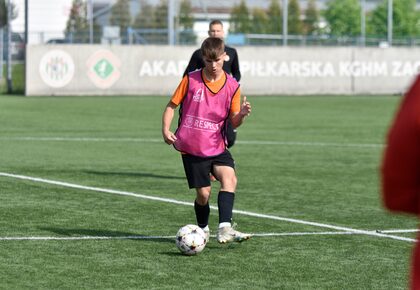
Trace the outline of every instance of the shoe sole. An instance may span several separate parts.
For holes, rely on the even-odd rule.
[[[233,242],[241,243],[242,242],[250,239],[253,236],[245,236],[247,237],[234,238],[231,240],[218,240],[218,243],[223,244],[225,244]]]

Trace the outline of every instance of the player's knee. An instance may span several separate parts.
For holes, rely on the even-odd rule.
[[[197,188],[196,192],[197,192],[196,198],[196,202],[200,205],[206,205],[208,203],[210,196],[210,192],[212,191],[205,189],[201,188]]]

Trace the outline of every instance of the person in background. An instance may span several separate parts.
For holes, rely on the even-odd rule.
[[[405,95],[398,111],[388,133],[387,140],[387,145],[384,152],[383,160],[381,170],[382,194],[385,207],[392,211],[410,214],[420,216],[420,76],[418,76],[415,82]],[[420,289],[420,248],[419,243],[416,243],[412,257],[411,277],[410,279],[411,289]]]
[[[226,55],[223,64],[223,70],[227,73],[231,75],[238,83],[241,78],[238,55],[236,49],[225,45],[225,49]],[[192,55],[187,67],[183,75],[184,76],[193,71],[204,68],[204,61],[203,61],[201,49],[197,49]],[[225,34],[223,27],[223,23],[219,20],[214,20],[209,23],[209,28],[208,33],[209,37],[215,37],[223,39]],[[228,143],[228,148],[232,147],[235,144],[237,132],[233,127],[229,120],[227,126],[227,130],[226,135]]]
[[[227,147],[225,135],[226,127],[226,120],[229,119],[235,128],[241,125],[244,120],[251,112],[251,106],[245,96],[241,104],[241,93],[238,82],[222,69],[226,54],[223,40],[221,38],[209,37],[203,43],[201,47],[204,64],[204,68],[185,75],[166,107],[162,117],[162,134],[164,141],[182,153],[182,158],[189,188],[196,188],[196,196],[194,206],[197,223],[205,232],[208,241],[210,234],[208,223],[210,211],[209,200],[211,192],[210,172],[214,175],[221,185],[218,195],[219,224],[217,238],[219,243],[241,242],[250,238],[251,234],[242,233],[234,229],[231,224],[237,181],[234,161]],[[180,105],[178,127],[174,134],[170,129],[175,110]]]

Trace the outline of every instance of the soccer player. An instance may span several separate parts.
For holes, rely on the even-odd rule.
[[[401,104],[398,112],[388,134],[387,146],[384,153],[384,157],[382,167],[382,188],[384,203],[387,208],[392,211],[402,212],[412,214],[418,216],[420,215],[420,75],[405,96]],[[412,256],[411,285],[411,289],[420,289],[420,246],[417,242]]]
[[[223,70],[223,65],[226,55],[224,43],[221,38],[209,37],[203,42],[201,49],[205,68],[187,74],[181,81],[167,105],[162,115],[162,133],[164,141],[182,153],[182,159],[189,187],[196,189],[196,197],[194,205],[197,223],[205,232],[208,240],[210,233],[208,225],[210,211],[209,202],[211,191],[210,172],[214,175],[221,184],[218,196],[219,226],[217,237],[219,243],[239,242],[249,239],[251,235],[236,231],[231,224],[237,180],[232,155],[227,149],[227,144],[225,136],[227,118],[235,128],[241,125],[244,120],[251,112],[251,106],[245,96],[240,102],[241,94],[238,82]],[[171,132],[170,128],[174,115],[174,111],[180,104],[178,127],[175,133]]]
[[[226,55],[223,64],[223,70],[227,73],[231,75],[239,82],[241,78],[241,72],[240,74],[238,55],[236,49],[225,45],[225,49]],[[202,56],[201,49],[197,49],[193,54],[185,71],[183,75],[184,76],[191,72],[204,67],[204,62]],[[209,28],[208,33],[209,37],[215,37],[219,38],[224,39],[224,34],[223,23],[219,20],[214,20],[209,23]],[[237,133],[230,122],[228,121],[228,125],[226,135],[228,143],[228,148],[232,147],[235,142]]]

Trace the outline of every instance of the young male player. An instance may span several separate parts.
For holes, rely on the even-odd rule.
[[[217,239],[219,243],[239,242],[249,239],[251,235],[234,230],[231,224],[233,207],[237,182],[237,178],[234,168],[234,161],[227,147],[225,135],[226,129],[226,122],[229,118],[235,128],[241,125],[244,120],[251,112],[251,105],[246,100],[246,96],[240,103],[240,90],[238,82],[228,74],[223,71],[223,65],[226,55],[224,43],[221,38],[209,37],[203,43],[201,47],[204,64],[204,68],[190,73],[183,78],[163,112],[162,121],[162,133],[164,140],[167,144],[173,144],[176,149],[182,152],[182,159],[189,186],[196,189],[195,212],[198,225],[206,232],[208,238],[210,233],[208,225],[210,211],[209,200],[211,192],[210,173],[214,175],[221,184],[218,196],[219,224]],[[174,115],[174,111],[180,105],[178,128],[175,133],[171,132],[170,128]]]
[[[223,70],[227,73],[231,75],[239,82],[241,78],[238,55],[236,49],[229,46],[225,45],[225,49],[226,55],[223,64]],[[204,68],[204,63],[202,55],[201,49],[197,49],[193,54],[183,75],[184,76],[193,71],[199,69]],[[209,23],[209,28],[208,33],[209,37],[215,37],[223,39],[225,34],[223,27],[223,23],[219,20],[214,20]],[[235,142],[237,132],[228,120],[228,125],[226,135],[228,143],[228,148],[232,147]]]

